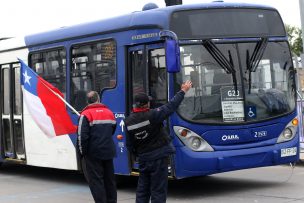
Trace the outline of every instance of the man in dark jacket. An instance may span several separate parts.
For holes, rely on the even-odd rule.
[[[192,81],[187,81],[181,85],[181,89],[170,101],[170,102],[156,109],[150,109],[149,97],[145,94],[141,93],[135,96],[135,100],[136,106],[130,116],[125,119],[125,122],[127,130],[127,144],[128,150],[132,152],[138,157],[140,174],[136,194],[136,203],[148,203],[150,199],[152,203],[161,203],[166,202],[168,177],[168,161],[169,155],[173,154],[175,150],[171,142],[171,139],[163,125],[163,121],[178,108],[183,99],[186,92],[192,87]]]
[[[115,131],[116,125],[116,121],[112,111],[108,109],[105,105],[101,104],[98,93],[94,91],[90,91],[87,95],[88,106],[82,111],[79,119],[78,130],[78,141],[79,151],[85,162],[85,170],[87,173],[87,179],[91,192],[96,203],[117,203],[117,195],[113,163],[113,159],[116,154],[116,151],[112,136]]]

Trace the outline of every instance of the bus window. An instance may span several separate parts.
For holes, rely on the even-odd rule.
[[[236,74],[236,84],[238,88],[243,87],[245,96],[240,95],[243,104],[248,108],[254,108],[256,112],[254,116],[246,118],[249,121],[257,121],[284,114],[289,112],[295,108],[295,89],[293,83],[292,73],[293,69],[288,48],[287,42],[268,42],[261,59],[254,70],[250,70],[247,65],[250,57],[254,52],[257,42],[249,42],[247,43],[241,43],[235,46],[235,43],[219,43],[215,45],[223,55],[233,63]],[[184,45],[181,49],[181,53],[182,67],[181,72],[176,74],[176,81],[178,84],[192,76],[195,79],[194,88],[188,92],[183,101],[184,107],[178,109],[180,114],[191,121],[205,123],[216,123],[228,122],[224,117],[222,105],[224,101],[222,97],[225,93],[225,89],[234,87],[232,74],[226,71],[202,45]],[[244,117],[240,116],[235,118],[235,123]]]
[[[3,101],[3,114],[5,115],[9,115],[10,113],[10,100],[9,100],[5,98],[10,98],[10,92],[11,92],[9,80],[10,76],[10,70],[7,66],[7,68],[3,68],[2,72],[3,76],[2,78],[3,80],[3,96],[4,94]]]
[[[165,56],[164,49],[153,49],[155,50],[150,50],[149,55],[149,79],[150,95],[152,98],[152,108],[154,104],[155,105],[157,105],[155,107],[159,105],[165,104],[167,100],[167,73],[165,63]]]
[[[290,59],[289,48],[287,43],[278,41],[279,42],[268,42],[268,43],[262,58],[259,62],[255,71],[248,71],[246,68],[246,52],[252,54],[256,43],[243,43],[239,45],[241,56],[241,61],[244,74],[244,79],[246,98],[245,104],[248,106],[256,106],[257,114],[255,118],[250,120],[259,120],[280,115],[289,112],[295,108],[295,89],[292,80],[293,80],[292,75],[293,69],[292,62]]]
[[[49,82],[57,88],[65,95],[66,91],[65,85],[66,83],[66,53],[64,49],[59,49],[57,50],[43,51],[38,53],[34,53],[30,55],[30,65],[37,73],[39,75],[47,81]]]
[[[132,79],[133,97],[132,104],[134,104],[134,96],[139,93],[144,92],[145,94],[146,90],[145,85],[146,85],[145,76],[145,62],[142,50],[139,50],[131,52],[131,61],[132,75]]]
[[[89,44],[81,45],[76,45],[72,47],[72,54],[71,77],[71,89],[70,100],[75,109],[79,111],[83,109],[86,105],[86,93],[91,90],[99,92],[106,88],[111,88],[115,87],[116,83],[116,44],[112,39],[111,41],[97,42]]]
[[[15,64],[14,67],[14,81],[15,85],[14,94],[14,114],[19,115],[21,115],[22,111],[21,97],[21,93],[20,78],[20,69],[19,64]]]

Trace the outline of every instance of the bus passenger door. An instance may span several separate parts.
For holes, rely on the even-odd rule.
[[[134,101],[133,99],[136,94],[143,92],[147,94],[152,97],[152,101],[150,103],[152,108],[159,106],[167,102],[167,75],[164,58],[165,54],[162,44],[154,44],[152,45],[143,45],[130,47],[128,51],[128,74],[127,101],[127,116],[132,110]],[[138,164],[136,158],[130,154],[130,163],[131,171],[136,172],[138,168]]]
[[[6,159],[23,160],[25,159],[25,153],[22,123],[22,114],[20,78],[20,63],[10,63],[12,64],[1,65],[1,96],[2,100],[1,111],[1,127],[2,125],[1,134],[1,142],[2,144],[1,151]]]
[[[127,87],[126,92],[127,90],[127,109],[126,116],[128,116],[132,110],[133,106],[133,99],[135,94],[142,92],[146,92],[147,88],[147,73],[146,69],[147,69],[145,61],[146,61],[145,48],[144,44],[140,46],[134,46],[129,48],[128,53],[128,68],[127,72],[128,76]],[[137,158],[130,153],[129,154],[130,167],[131,173],[137,172],[138,167]]]

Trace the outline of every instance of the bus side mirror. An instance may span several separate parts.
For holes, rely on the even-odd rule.
[[[167,39],[165,42],[166,61],[167,72],[171,73],[175,73],[180,72],[180,65],[181,67],[180,60],[180,52],[179,47],[177,41],[178,40],[171,39]]]

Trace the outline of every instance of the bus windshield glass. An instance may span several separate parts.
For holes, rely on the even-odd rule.
[[[181,59],[182,67],[180,72],[176,74],[176,86],[181,84],[181,82],[190,79],[193,83],[193,87],[186,95],[178,111],[181,116],[186,119],[194,122],[203,123],[250,122],[263,120],[283,115],[292,111],[295,107],[295,83],[293,75],[294,71],[287,42],[283,41],[269,41],[266,43],[262,41],[245,42],[239,43],[220,43],[214,44],[222,60],[216,59],[216,55],[203,43],[188,45],[181,45]],[[227,68],[221,61],[221,60],[230,65],[232,69]]]

